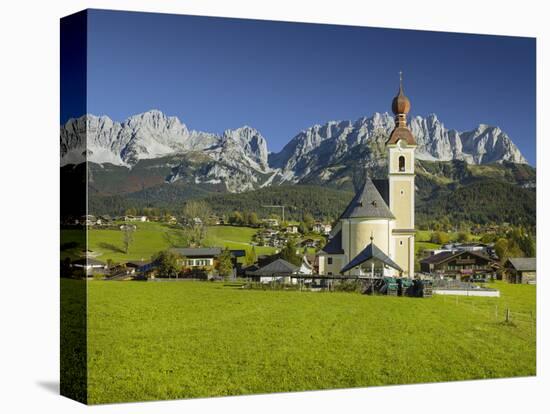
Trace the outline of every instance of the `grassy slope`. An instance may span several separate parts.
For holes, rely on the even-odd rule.
[[[502,324],[505,306],[510,306],[513,312],[535,312],[535,286],[500,285],[502,298],[467,298],[437,297],[422,299],[390,297],[370,297],[349,293],[323,293],[243,290],[226,287],[217,283],[183,282],[179,283],[101,282],[89,282],[89,386],[91,403],[98,403],[317,389],[535,375],[535,339],[531,323],[518,321],[516,326]]]
[[[248,227],[226,226],[213,226],[209,228],[206,240],[206,244],[213,246],[223,246],[232,249],[244,249],[250,252],[251,248],[250,243],[254,234],[256,233],[258,229]],[[255,246],[256,255],[267,254],[273,254],[276,249],[272,247],[264,246]]]
[[[102,253],[98,258],[103,261],[111,259],[115,262],[121,262],[131,260],[149,259],[157,252],[171,247],[185,245],[180,230],[164,224],[150,222],[152,223],[137,223],[138,228],[134,235],[134,241],[128,254],[124,254],[121,231],[117,230],[106,230],[90,229],[89,234],[90,249]],[[232,249],[244,249],[250,251],[252,237],[257,230],[249,227],[225,226],[211,226],[208,231],[204,245],[226,247]],[[430,243],[431,231],[417,231],[415,250],[418,254],[421,250],[439,248],[437,244]],[[63,241],[77,241],[81,236],[81,232],[76,230],[63,230]],[[62,251],[62,258],[69,256],[73,258],[78,258],[82,246]],[[273,254],[276,249],[271,247],[255,246],[256,255]],[[320,238],[320,235],[308,235],[307,238]],[[450,233],[451,238],[456,238],[456,234]],[[315,254],[310,248],[309,253]]]
[[[137,230],[134,234],[134,241],[128,254],[124,253],[121,230],[106,230],[90,229],[89,234],[90,249],[103,253],[97,258],[105,262],[109,258],[116,262],[131,260],[149,259],[157,252],[171,247],[184,246],[184,241],[181,230],[164,224],[151,222],[152,223],[137,223]],[[248,227],[213,226],[209,228],[205,245],[225,247],[233,249],[241,249],[246,248],[256,230]],[[272,253],[275,249],[267,247],[256,247],[256,254],[263,254]],[[63,230],[69,232],[72,230]]]

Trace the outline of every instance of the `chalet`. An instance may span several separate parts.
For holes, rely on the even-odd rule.
[[[299,232],[298,226],[294,225],[290,225],[285,228],[285,232],[291,234],[298,234]]]
[[[188,268],[202,268],[215,266],[217,257],[222,254],[223,249],[219,247],[212,247],[210,248],[172,248],[171,251],[178,254],[184,258],[183,267]],[[234,250],[230,250],[233,266],[234,268],[239,267],[237,262],[238,258],[246,256],[246,251],[241,249],[236,249]]]
[[[100,220],[100,224],[106,225],[110,224],[113,220],[111,216],[109,215],[101,215],[98,220]]]
[[[265,226],[270,227],[278,227],[279,225],[279,223],[277,219],[262,219],[262,222]]]
[[[331,230],[332,232],[332,228],[331,224],[325,224],[321,222],[316,222],[313,226],[313,230],[314,232],[326,235],[330,234]]]
[[[183,263],[184,266],[193,268],[194,267],[200,267],[213,266],[215,258],[222,253],[222,249],[219,247],[215,247],[211,248],[172,248],[171,251],[180,255],[185,258],[185,263]]]
[[[127,215],[124,217],[124,221],[131,222],[147,222],[148,220],[147,216],[139,216]]]
[[[87,226],[90,226],[99,225],[102,223],[101,219],[98,218],[93,215],[85,215],[80,218],[80,224]]]
[[[319,240],[317,239],[308,238],[301,241],[300,240],[299,246],[303,248],[316,248],[319,244]]]
[[[532,257],[532,258],[519,257],[521,258],[509,258],[505,264],[505,268],[508,278],[509,282],[513,283],[536,284],[536,258]]]
[[[497,262],[486,255],[475,251],[458,250],[456,251],[445,251],[425,258],[420,260],[420,265],[422,273],[436,274],[443,276],[458,278],[470,277],[476,275],[483,275],[494,274],[496,270],[499,266]]]

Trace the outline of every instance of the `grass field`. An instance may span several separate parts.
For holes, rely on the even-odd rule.
[[[181,247],[186,245],[180,229],[161,223],[147,222],[136,224],[137,228],[128,255],[124,250],[121,231],[115,229],[109,230],[91,228],[88,233],[89,241],[89,249],[101,253],[98,259],[104,261],[111,259],[115,262],[122,262],[130,260],[148,260],[159,251],[174,247]],[[251,248],[250,242],[257,229],[246,227],[219,226],[213,226],[208,229],[205,245],[209,246],[224,247],[232,249],[244,249],[250,252]],[[81,236],[81,231],[75,230],[63,230],[63,241],[74,241]],[[275,248],[255,246],[256,254],[271,254],[275,252]],[[64,252],[62,254],[77,257],[82,247],[80,246]]]
[[[536,364],[534,321],[531,316],[535,311],[535,286],[497,284],[502,294],[501,298],[436,297],[425,299],[362,295],[351,293],[317,293],[311,292],[244,290],[209,282],[113,282],[91,281],[88,285],[88,359],[89,403],[99,403],[196,397],[442,381],[534,375]],[[512,323],[503,323],[506,306],[512,309]]]
[[[213,226],[208,229],[206,241],[210,246],[223,246],[232,249],[244,249],[250,252],[252,238],[258,229],[247,227],[225,226]],[[256,255],[271,254],[275,253],[276,248],[265,246],[255,246]]]

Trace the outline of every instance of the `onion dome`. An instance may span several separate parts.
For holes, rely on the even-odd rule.
[[[392,104],[392,110],[395,115],[402,114],[407,114],[410,110],[411,105],[409,100],[404,94],[403,90],[402,75],[400,71],[400,85],[398,95],[393,99]]]
[[[409,99],[404,95],[403,88],[402,74],[400,71],[400,83],[398,95],[392,100],[392,110],[395,115],[395,127],[391,133],[389,138],[386,144],[396,145],[401,139],[408,145],[416,145],[415,139],[407,125],[407,115],[410,110],[411,105]]]

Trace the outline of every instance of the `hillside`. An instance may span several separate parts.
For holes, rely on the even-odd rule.
[[[531,228],[536,225],[536,171],[528,165],[507,163],[484,165],[474,165],[461,161],[443,162],[417,161],[417,175],[416,220],[418,225],[448,217],[453,224],[463,221],[475,224],[502,223],[521,224]],[[295,185],[273,186],[243,193],[220,192],[220,187],[178,183],[170,184],[165,183],[132,193],[107,196],[90,195],[90,211],[94,214],[121,215],[128,208],[156,207],[174,212],[179,212],[187,200],[204,199],[216,214],[227,215],[236,210],[244,212],[253,211],[262,217],[280,213],[280,209],[271,209],[262,206],[269,205],[286,205],[286,218],[300,220],[306,212],[320,219],[332,220],[338,217],[352,197],[354,185],[348,181],[345,186]],[[379,170],[377,175],[382,177],[385,171]],[[357,174],[357,182],[362,181]]]

